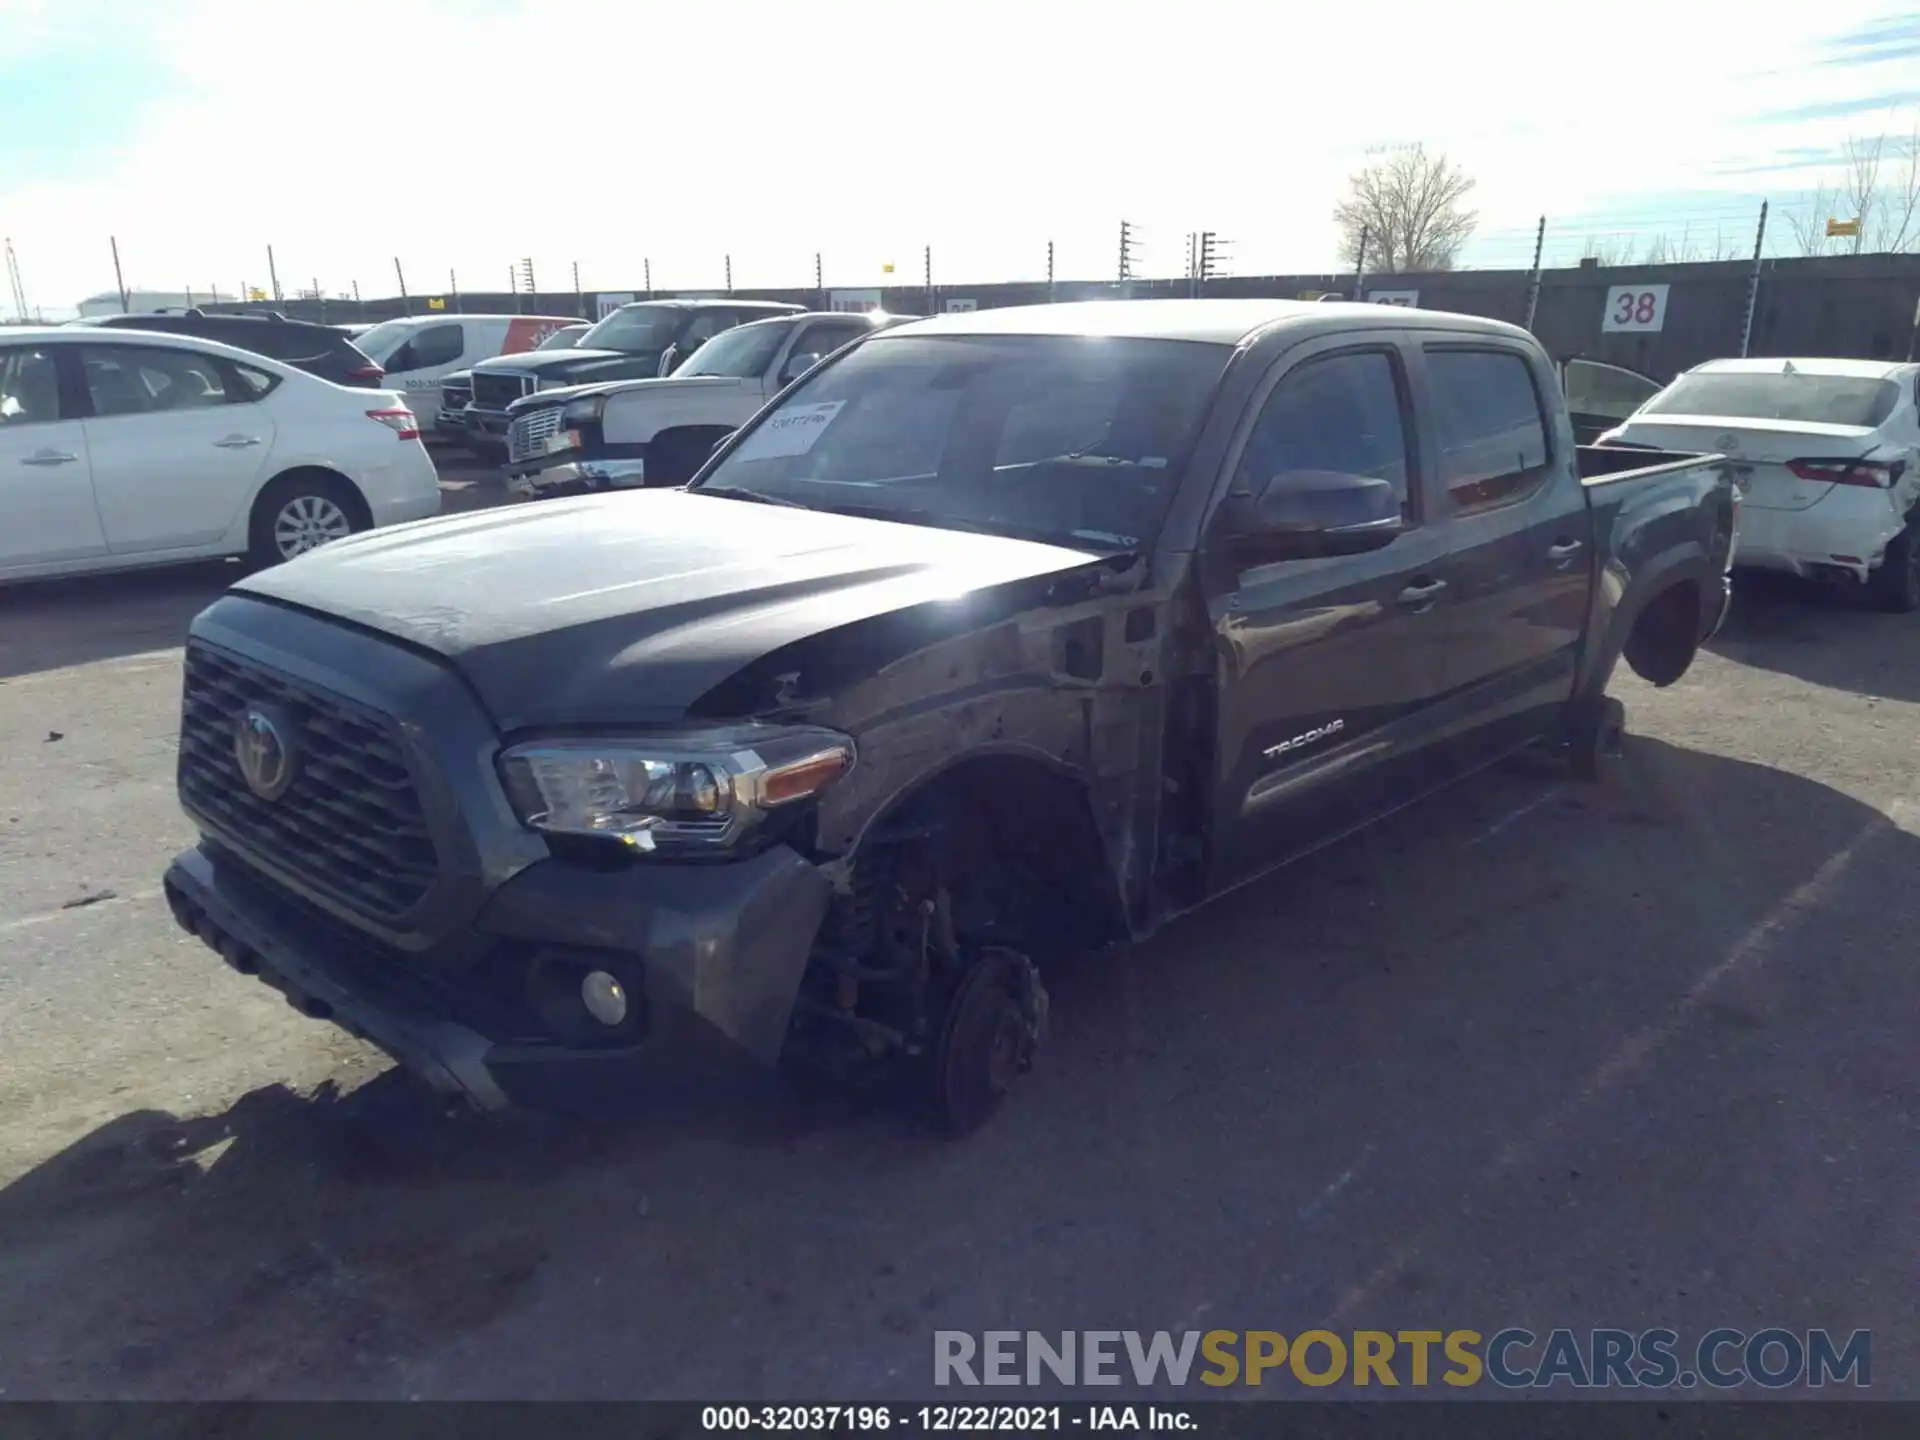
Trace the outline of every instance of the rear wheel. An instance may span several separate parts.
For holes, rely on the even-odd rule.
[[[1868,586],[1870,597],[1877,608],[1892,613],[1910,613],[1920,608],[1920,535],[1916,531],[1916,522],[1910,519],[1907,526],[1887,547],[1881,566],[1870,576]]]
[[[362,498],[346,480],[323,472],[298,472],[280,477],[265,488],[255,502],[250,529],[249,559],[258,567],[275,565],[370,527],[370,519]]]

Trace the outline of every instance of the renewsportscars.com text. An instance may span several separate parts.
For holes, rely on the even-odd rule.
[[[1865,1387],[1871,1385],[1871,1331],[1854,1330],[1841,1339],[1827,1330],[1717,1328],[1685,1342],[1675,1329],[1554,1329],[1542,1334],[1514,1326],[1485,1335],[1477,1330],[1310,1330],[1290,1336],[1276,1331],[934,1332],[934,1379],[938,1386],[1113,1385],[1244,1387],[1270,1385],[1382,1387],[1624,1388]]]

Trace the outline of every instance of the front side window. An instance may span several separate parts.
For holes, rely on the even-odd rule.
[[[792,327],[787,324],[775,322],[739,326],[714,336],[697,351],[677,373],[684,376],[712,376],[743,379],[760,377],[770,365]]]
[[[126,346],[87,346],[81,347],[82,369],[94,416],[103,417],[211,408],[254,397],[231,395],[219,361],[194,351]]]
[[[1763,419],[1874,428],[1888,420],[1901,399],[1900,386],[1890,380],[1871,377],[1785,373],[1721,372],[1695,372],[1680,376],[1645,407],[1647,414],[1674,414],[1719,419]]]
[[[13,427],[59,420],[61,415],[57,366],[53,350],[29,347],[0,348],[0,426]]]
[[[1393,485],[1404,517],[1412,517],[1407,439],[1395,362],[1387,351],[1361,351],[1309,360],[1282,377],[1261,409],[1238,465],[1232,489],[1259,495],[1279,476],[1306,472],[1328,472],[1388,480]]]
[[[389,374],[436,367],[456,362],[465,351],[463,327],[457,323],[427,327],[418,331],[408,341],[392,352],[382,366]]]
[[[1521,354],[1506,350],[1429,349],[1426,358],[1434,393],[1434,420],[1439,442],[1438,469],[1457,513],[1486,509],[1525,497],[1543,482],[1549,452],[1546,427],[1530,364]]]
[[[1144,545],[1160,525],[1193,439],[1231,352],[1226,346],[1178,341],[1040,336],[981,335],[881,339],[858,347],[803,381],[706,475],[698,489],[941,527],[1017,536],[1085,548],[1131,550]],[[1054,410],[1071,414],[1072,424],[1048,426],[1041,417]]]

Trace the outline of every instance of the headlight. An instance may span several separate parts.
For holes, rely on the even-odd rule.
[[[602,417],[606,402],[606,396],[593,396],[569,402],[563,409],[561,422],[563,426],[573,426],[581,424],[598,422]]]
[[[746,725],[660,736],[536,741],[513,747],[502,754],[500,766],[507,797],[525,825],[546,833],[607,837],[642,851],[707,852],[730,848],[777,811],[818,794],[854,766],[854,742],[845,735],[819,728]]]

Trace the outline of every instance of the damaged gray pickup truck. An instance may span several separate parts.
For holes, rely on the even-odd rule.
[[[1032,1060],[1048,1011],[1037,958],[1141,937],[1191,907],[1526,746],[1556,746],[1589,775],[1616,746],[1624,715],[1604,691],[1619,658],[1656,686],[1678,681],[1725,614],[1737,495],[1718,457],[1576,447],[1553,365],[1528,333],[1496,321],[1378,306],[1204,299],[1060,305],[936,317],[864,338],[792,385],[719,447],[686,489],[611,494],[428,521],[348,539],[247,579],[196,618],[186,651],[178,792],[203,837],[164,878],[172,913],[237,969],[382,1048],[437,1088],[490,1109],[538,1097],[556,1075],[638,1100],[685,1055],[725,1054],[896,1086],[958,1132],[982,1122]]]

